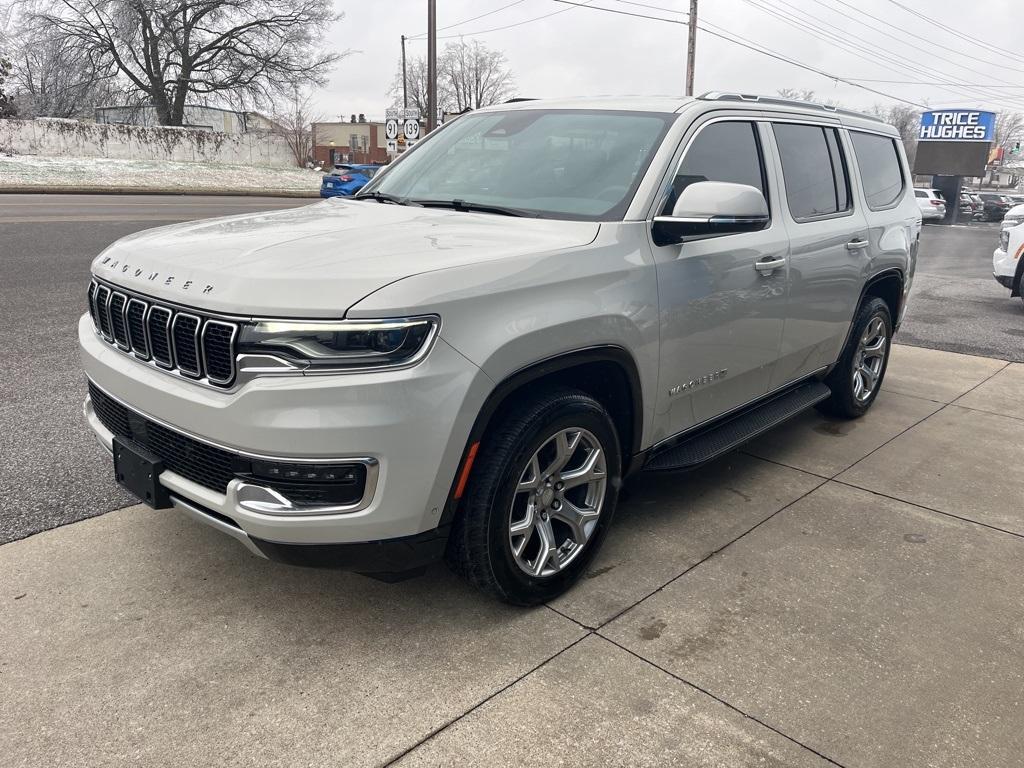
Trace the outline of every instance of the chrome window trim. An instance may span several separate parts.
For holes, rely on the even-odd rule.
[[[230,323],[214,319],[207,319],[202,325],[200,334],[201,364],[206,373],[206,378],[213,383],[223,385],[228,385],[235,379],[237,363],[236,359],[237,355],[229,356],[230,372],[228,378],[218,378],[211,375],[207,364],[206,343],[206,331],[212,325],[216,325],[229,328],[231,332],[229,347],[234,350],[240,327],[238,323]]]
[[[195,379],[203,378],[203,367],[201,347],[199,339],[201,329],[203,325],[203,318],[187,312],[175,312],[171,324],[171,350],[175,368],[186,378]],[[196,320],[196,326],[191,338],[196,358],[196,370],[190,370],[183,367],[179,359],[178,346],[176,335],[176,329],[179,321],[184,318]]]
[[[169,373],[173,372],[174,366],[173,344],[171,334],[171,323],[174,313],[170,308],[151,304],[147,310],[146,321],[146,329],[150,346],[152,360],[158,368]],[[158,359],[152,352],[153,348],[152,343],[152,333],[150,327],[151,318],[154,311],[166,312],[167,316],[164,328],[167,338],[169,360],[165,361]]]
[[[147,321],[150,305],[141,299],[133,296],[128,301],[125,308],[125,316],[126,328],[129,341],[129,346],[133,355],[140,360],[148,360],[150,357],[150,351],[148,327]],[[143,331],[143,339],[144,353],[139,352],[134,341],[130,323],[128,321],[128,311],[133,303],[142,305],[143,309],[142,319]]]

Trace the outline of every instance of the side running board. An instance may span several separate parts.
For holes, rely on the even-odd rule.
[[[780,424],[830,396],[831,390],[822,382],[814,381],[805,383],[752,408],[683,438],[678,442],[651,455],[643,467],[643,471],[671,471],[691,469],[726,453],[762,433]]]

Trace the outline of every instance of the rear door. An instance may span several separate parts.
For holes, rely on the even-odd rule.
[[[859,298],[867,265],[870,260],[867,224],[864,213],[854,200],[850,176],[850,153],[844,129],[838,124],[786,121],[780,118],[771,125],[784,191],[783,217],[790,241],[789,297],[779,359],[772,376],[771,389],[777,388],[828,366],[838,358]]]
[[[661,367],[658,408],[663,420],[657,429],[661,437],[670,436],[764,395],[778,354],[785,309],[788,241],[761,126],[748,115],[727,118],[715,116],[696,126],[688,138],[665,201],[656,213],[670,214],[677,196],[688,184],[708,180],[752,185],[766,194],[772,219],[766,230],[696,240],[664,247],[652,246],[658,275],[661,340]],[[754,266],[761,260],[780,264],[769,272]]]

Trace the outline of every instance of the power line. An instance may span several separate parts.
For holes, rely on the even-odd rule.
[[[814,0],[820,5],[833,12],[841,15],[900,42],[915,48],[932,56],[946,61],[954,65],[971,71],[978,72],[959,63],[943,57],[934,52],[934,48],[942,46],[936,42],[908,30],[901,30],[902,35],[914,38],[927,44],[931,47],[927,49],[909,43],[902,37],[880,30],[867,24],[858,18],[828,5],[822,0]],[[963,52],[953,49],[947,49],[952,53],[969,59],[976,62],[1020,73],[1024,73],[1022,69],[1007,67],[1001,62],[994,62],[984,59],[978,58],[976,54]],[[865,16],[886,25],[891,26],[891,22],[885,20],[851,4],[845,0],[831,0],[848,8],[861,16]]]
[[[817,17],[805,12],[783,0],[776,1],[791,8],[798,13],[835,30],[838,34],[831,32],[788,11],[768,6],[763,0],[743,0],[748,4],[792,26],[827,42],[863,60],[877,64],[879,59],[907,72],[920,76],[926,76],[937,71],[934,67],[926,68],[907,58],[876,43],[861,42],[857,44],[851,43],[846,31]],[[979,94],[985,97],[993,104],[1001,104],[1014,108],[1022,108],[1019,102],[1006,99],[1004,94],[983,93]],[[954,83],[952,87],[957,90],[943,89],[959,99],[975,100],[977,95],[963,90],[962,84]],[[940,71],[940,75],[952,79],[956,77]],[[986,75],[982,71],[976,74]]]
[[[980,46],[998,54],[1021,60],[1024,60],[1024,56],[1016,52],[1001,48],[974,37],[961,32],[940,22],[938,22],[895,0],[889,0],[890,3],[919,18],[951,34],[975,45]]]
[[[509,24],[492,28],[448,35],[438,36],[438,39],[449,39],[463,37],[469,37],[509,29],[542,20],[574,9],[572,8],[566,8],[532,18]],[[412,40],[419,40],[425,38],[425,33],[407,39]],[[584,0],[583,6],[595,0]]]
[[[442,31],[489,16],[514,6],[521,4],[527,0],[513,0],[515,1],[492,10],[445,26],[439,27],[437,31]],[[418,39],[426,37],[427,33],[425,32],[409,37],[406,39]]]
[[[1017,85],[986,83],[964,83],[933,81],[925,81],[878,79],[856,78],[849,78],[861,82],[870,82],[896,84],[917,85],[962,85],[966,87],[1007,88],[1024,88],[1024,85]]]
[[[699,29],[711,35],[769,57],[812,72],[834,81],[843,83],[897,101],[926,109],[927,105],[906,99],[872,88],[803,63],[767,48],[717,25],[702,21],[697,23]],[[681,24],[687,23],[680,20],[634,13],[619,10],[576,3],[569,0],[554,0],[554,1],[580,7],[630,16],[635,16],[668,23]]]

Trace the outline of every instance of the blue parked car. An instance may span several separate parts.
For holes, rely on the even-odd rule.
[[[321,198],[326,198],[338,196],[350,196],[362,189],[382,166],[378,165],[358,165],[338,164],[330,174],[323,176],[320,194]]]

